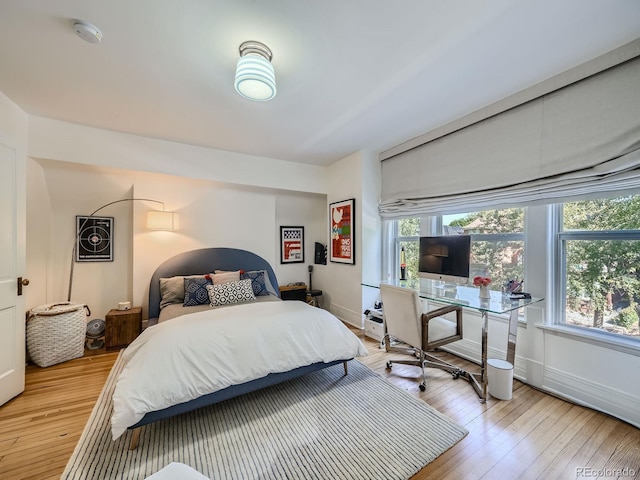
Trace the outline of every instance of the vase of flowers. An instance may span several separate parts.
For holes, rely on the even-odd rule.
[[[477,276],[473,278],[473,284],[479,287],[479,298],[488,299],[490,298],[490,294],[489,285],[492,281],[489,277]]]

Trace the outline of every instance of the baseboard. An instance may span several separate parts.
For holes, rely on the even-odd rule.
[[[613,416],[640,428],[640,412],[636,407],[640,403],[640,399],[629,394],[571,374],[551,367],[546,367],[541,363],[515,356],[514,377],[537,388],[572,402]],[[479,365],[481,348],[481,343],[467,338],[441,348],[441,349]],[[362,330],[363,320],[363,315],[340,306],[331,304],[330,311],[342,321]],[[497,358],[504,359],[507,351],[489,347],[487,354],[488,358]]]
[[[441,350],[446,351],[460,357],[479,365],[481,362],[481,343],[464,338],[452,344],[441,347]],[[514,378],[526,382],[527,377],[526,360],[516,356],[514,368]],[[506,351],[491,347],[488,347],[487,354],[487,358],[506,359]]]
[[[632,396],[625,392],[605,386],[587,379],[573,375],[555,368],[545,367],[542,389],[567,400],[611,415],[640,428],[640,412],[637,407],[640,403],[640,398]]]
[[[329,311],[339,319],[346,323],[347,323],[358,329],[363,329],[364,315],[360,312],[355,312],[342,306],[338,305],[332,303],[329,307]]]
[[[640,412],[636,407],[640,403],[640,399],[629,394],[571,374],[551,367],[545,367],[542,363],[516,357],[514,369],[514,378],[554,395],[580,405],[609,414],[635,426],[640,428]],[[441,349],[475,363],[480,364],[480,343],[464,339]],[[505,358],[506,352],[489,347],[488,358]]]

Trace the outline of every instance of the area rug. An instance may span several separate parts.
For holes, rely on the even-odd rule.
[[[118,357],[61,479],[144,479],[172,462],[181,462],[216,480],[249,479],[408,479],[464,437],[468,432],[435,409],[392,384],[356,360],[349,361],[349,373],[346,377],[341,364],[271,387],[143,427],[138,448],[132,451],[128,449],[131,431],[113,442],[110,431],[111,399],[117,376],[124,364]]]

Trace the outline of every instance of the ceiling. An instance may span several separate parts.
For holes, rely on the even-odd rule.
[[[0,90],[29,114],[212,148],[324,166],[359,150],[380,152],[458,118],[640,37],[640,0],[326,0],[320,1],[276,0],[0,0]],[[239,44],[246,40],[260,40],[273,50],[278,92],[271,102],[251,102],[239,96],[232,87]],[[73,19],[89,21],[102,31],[103,39],[100,45],[87,43],[73,33]]]

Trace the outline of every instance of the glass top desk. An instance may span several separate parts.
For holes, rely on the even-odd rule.
[[[448,286],[438,281],[418,279],[404,281],[400,280],[381,282],[362,282],[363,286],[378,288],[381,283],[386,283],[391,285],[413,289],[418,292],[419,297],[423,299],[476,310],[482,313],[481,368],[480,373],[468,373],[464,377],[469,380],[482,402],[486,401],[487,384],[486,379],[487,345],[488,325],[488,314],[510,314],[509,322],[506,360],[514,366],[518,321],[518,313],[519,309],[543,300],[543,298],[535,297],[524,299],[514,299],[497,291],[490,291],[491,299],[479,299],[479,289],[465,286]]]

